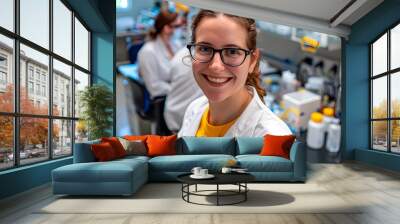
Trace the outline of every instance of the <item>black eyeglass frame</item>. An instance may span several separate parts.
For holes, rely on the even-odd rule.
[[[188,44],[187,47],[189,51],[190,55],[193,60],[198,61],[202,63],[208,63],[213,60],[214,57],[216,52],[219,52],[220,57],[223,64],[232,67],[237,67],[243,64],[244,61],[246,60],[247,56],[251,54],[254,50],[247,50],[242,48],[234,47],[229,47],[217,49],[214,48],[206,45],[200,44]],[[223,58],[222,51],[228,49],[230,49],[241,50],[245,52],[245,55],[241,63],[237,65],[232,65],[225,63],[224,59]],[[195,58],[192,53],[191,48],[197,46],[204,46],[208,47],[212,49],[212,54],[209,60],[205,61],[201,61]]]

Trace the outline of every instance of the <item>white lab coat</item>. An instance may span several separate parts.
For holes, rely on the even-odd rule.
[[[167,96],[164,109],[164,115],[165,121],[169,129],[174,131],[180,130],[185,112],[188,105],[196,99],[203,95],[202,91],[195,81],[193,73],[191,64],[187,65],[183,64],[182,59],[185,57],[190,57],[188,49],[186,47],[179,50],[174,57],[171,62],[171,89]],[[189,63],[191,63],[189,58]]]
[[[138,55],[138,59],[139,73],[143,79],[146,87],[150,94],[151,98],[166,95],[169,91],[171,87],[169,83],[171,79],[170,74],[170,60],[167,48],[159,36],[154,40],[148,42],[139,50]],[[174,53],[176,49],[175,46],[171,42],[171,47]]]
[[[254,137],[259,137],[268,134],[280,136],[285,135],[291,135],[292,133],[286,124],[279,118],[260,100],[254,87],[249,87],[249,91],[252,91],[253,98],[241,115],[226,133],[224,137],[237,137],[241,136]],[[208,100],[204,95],[191,103],[186,110],[182,127],[178,134],[178,137],[187,136],[195,136],[197,131],[203,114],[208,104]]]

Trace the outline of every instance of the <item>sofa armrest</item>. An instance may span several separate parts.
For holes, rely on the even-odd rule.
[[[305,181],[306,179],[306,168],[307,170],[306,161],[306,151],[303,142],[296,140],[293,144],[290,151],[290,159],[293,163],[294,168],[293,173],[293,177],[295,181]]]
[[[75,143],[74,148],[73,159],[73,163],[78,163],[95,162],[96,160],[91,150],[91,145],[94,144],[100,143],[100,141],[99,140],[96,140],[87,142],[79,143]]]

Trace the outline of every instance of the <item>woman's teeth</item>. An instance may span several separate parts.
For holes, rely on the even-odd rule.
[[[229,78],[221,78],[207,77],[209,81],[211,81],[217,83],[223,83],[227,81],[228,81]]]

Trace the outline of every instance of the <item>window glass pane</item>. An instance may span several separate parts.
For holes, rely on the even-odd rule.
[[[20,32],[22,36],[39,45],[43,47],[48,49],[49,41],[49,0],[20,0]]]
[[[391,69],[394,69],[400,67],[400,24],[391,30]]]
[[[116,0],[116,8],[119,9],[124,9],[128,8],[129,4],[128,5],[128,0]]]
[[[380,74],[387,71],[387,34],[385,34],[374,43],[373,44],[372,60],[373,72],[373,76]]]
[[[0,26],[7,29],[11,31],[14,31],[14,25],[13,21],[14,15],[14,11],[13,0],[1,0],[0,15]]]
[[[372,118],[387,118],[387,78],[386,76],[375,79],[372,82],[373,87],[372,96],[373,114]]]
[[[88,131],[86,123],[84,120],[78,120],[80,121],[75,121],[75,143],[82,142],[84,142],[88,140]]]
[[[53,120],[53,157],[59,157],[72,154],[72,121],[70,120]]]
[[[0,166],[0,170],[3,169],[7,168],[12,167],[14,163],[13,148],[13,118],[9,116],[0,116]]]
[[[81,92],[85,89],[85,87],[89,86],[89,75],[80,71],[81,70],[75,69],[75,117],[80,117],[81,113],[80,100],[80,96]]]
[[[391,121],[391,152],[393,152],[400,153],[400,120],[395,120]]]
[[[20,163],[25,164],[37,162],[43,160],[49,159],[48,152],[48,119],[38,118],[21,117],[20,120]]]
[[[398,72],[394,74],[391,74],[391,116],[400,118],[400,92],[398,88],[400,85],[400,72]]]
[[[14,112],[14,82],[13,61],[14,57],[13,52],[13,40],[2,35],[0,35],[0,111],[5,112]]]
[[[373,149],[384,151],[387,151],[387,121],[373,121],[372,124],[372,133],[373,145]]]
[[[20,63],[20,107],[21,113],[29,114],[33,114],[48,115],[48,106],[49,102],[48,91],[48,56],[33,49],[21,44]]]
[[[72,77],[71,72],[72,74],[71,66],[65,64],[55,59],[53,61],[53,92],[52,90],[53,96],[53,115],[67,117],[72,117]]]
[[[72,23],[71,25],[72,12],[59,0],[53,0],[53,18],[54,16],[53,25],[53,51],[71,61],[71,50],[72,46],[71,42],[72,34]]]
[[[75,63],[79,65],[84,68],[89,70],[89,41],[89,33],[86,29],[76,17],[75,20]]]

